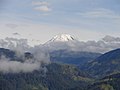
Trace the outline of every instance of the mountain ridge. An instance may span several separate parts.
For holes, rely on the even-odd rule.
[[[98,77],[103,77],[107,75],[115,73],[120,72],[120,49],[119,48],[108,52],[104,54],[92,61],[86,64],[84,68],[83,66],[82,68],[87,71],[92,75]]]

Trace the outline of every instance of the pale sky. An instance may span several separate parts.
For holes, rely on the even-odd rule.
[[[42,43],[46,42],[50,39],[57,34],[60,34],[64,33],[69,34],[75,37],[80,40],[86,40],[84,41],[91,40],[98,40],[103,37],[107,35],[118,37],[120,36],[120,0],[0,0],[0,38],[10,37],[25,38],[32,40],[32,39],[38,41]]]

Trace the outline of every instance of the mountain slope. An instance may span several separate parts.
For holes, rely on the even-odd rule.
[[[44,72],[40,70],[41,71],[35,71],[31,73],[8,73],[6,74],[0,73],[0,90],[75,90],[79,89],[77,90],[82,90],[88,85],[88,81],[90,80],[88,76],[75,67],[68,65],[64,65],[52,63],[53,64],[48,65],[47,68],[48,71],[45,74]]]
[[[81,67],[83,65],[86,63],[91,61],[92,60],[93,60],[101,55],[100,53],[96,53],[86,52],[75,51],[61,50],[56,50],[58,51],[54,51],[50,53],[50,58],[52,62],[57,62],[69,64],[73,64]]]
[[[84,66],[83,69],[87,71],[92,75],[96,76],[97,77],[105,76],[110,74],[113,73],[120,72],[120,49],[115,49],[117,50],[113,50],[102,55],[93,61]]]
[[[45,65],[41,63],[41,67],[44,67],[42,68],[36,69],[32,71],[28,72],[21,72],[23,71],[17,72],[7,72],[9,71],[3,72],[5,69],[4,70],[1,66],[0,68],[2,68],[2,70],[0,73],[0,90],[82,90],[88,85],[91,80],[88,74],[87,74],[79,69],[80,68],[74,67],[76,66],[62,64],[52,63]],[[22,60],[26,58],[26,60],[30,60],[34,58],[35,56],[28,52],[22,55],[25,55],[23,59],[23,57],[18,59],[19,58],[16,58],[15,52],[8,49],[6,49],[2,48],[1,50],[0,48],[0,55],[3,55],[11,59],[9,60],[11,61],[6,61],[4,58],[0,63],[1,63],[5,60],[6,62],[11,64],[12,63],[12,65],[10,65],[10,68],[7,70],[17,68],[14,64],[18,63],[18,64],[17,65],[21,67],[22,64],[20,64],[21,63],[23,62]],[[20,60],[20,63],[16,61]],[[4,68],[8,67],[8,66],[4,66]],[[23,64],[28,65],[28,64],[23,63]],[[15,62],[12,61],[14,59]],[[11,66],[13,66],[13,68],[11,68]],[[29,70],[28,66],[27,69]],[[6,64],[4,65],[9,65],[7,64]],[[20,69],[19,67],[18,70]],[[23,68],[25,68],[24,66]],[[30,68],[31,70],[31,67]]]
[[[120,73],[116,73],[118,74],[114,74],[107,76],[93,84],[88,87],[89,89],[90,90],[120,90]]]

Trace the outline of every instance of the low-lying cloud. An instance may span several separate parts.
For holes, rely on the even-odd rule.
[[[35,70],[39,70],[40,66],[40,64],[36,63],[20,62],[16,61],[5,60],[7,59],[3,59],[1,60],[0,61],[0,72],[7,73],[14,73],[25,72],[25,73],[34,71]]]
[[[44,52],[39,49],[41,48],[37,48],[37,50],[33,52],[32,52],[34,57],[29,59],[26,59],[23,55],[19,55],[19,57],[21,60],[22,61],[15,59],[17,60],[12,60],[9,58],[4,57],[6,56],[1,56],[0,61],[0,72],[7,73],[15,73],[24,72],[22,73],[33,72],[35,70],[42,70],[46,68],[44,66],[43,68],[43,63],[45,65],[50,63],[49,56],[46,51],[46,54],[44,50]],[[20,52],[19,54],[21,54]]]
[[[21,60],[13,59],[15,60],[12,60],[9,58],[4,57],[7,55],[2,56],[0,59],[0,72],[7,73],[17,73],[22,72],[26,73],[27,72],[31,72],[35,70],[43,70],[43,68],[46,72],[45,67],[43,67],[43,65],[46,66],[46,64],[49,64],[50,62],[49,54],[48,54],[47,50],[40,45],[39,46],[31,47],[28,45],[28,43],[26,39],[19,39],[11,38],[7,38],[5,39],[1,39],[0,42],[0,47],[2,48],[6,48],[10,50],[14,51],[17,58]],[[33,56],[33,58],[25,58],[25,52],[28,52],[32,54]]]

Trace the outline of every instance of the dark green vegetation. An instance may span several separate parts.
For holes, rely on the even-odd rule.
[[[88,87],[88,90],[120,90],[120,73],[116,74],[113,74],[105,77],[92,85]]]
[[[99,54],[92,53],[78,52],[58,51],[52,52],[51,54],[53,62],[52,63],[47,65],[45,71],[43,70],[36,70],[32,72],[26,73],[0,73],[0,90],[120,90],[120,49],[116,49],[116,50],[111,51],[99,56]],[[5,56],[11,60],[23,60],[16,56],[15,52],[8,49],[6,49],[0,48],[0,56],[4,55]],[[27,52],[24,54],[25,58],[30,59],[35,58],[33,57],[35,56],[28,52]],[[61,63],[56,63],[58,62],[63,62]],[[73,65],[77,65],[77,67],[75,66]],[[98,57],[95,59],[93,58]],[[82,59],[80,58],[81,56],[82,58]]]
[[[0,90],[83,90],[88,84],[90,80],[88,76],[89,75],[87,75],[79,70],[79,69],[73,66],[67,65],[63,65],[52,63],[47,66],[47,70],[49,70],[45,73],[42,71],[35,71],[31,73],[16,73],[18,74],[13,73],[3,74],[1,72],[0,77]]]
[[[84,67],[81,68],[84,69],[84,70],[89,72],[90,75],[91,73],[91,75],[99,78],[100,77],[104,77],[104,76],[120,72],[120,49],[116,49],[116,50],[111,51],[104,54],[97,58],[93,61],[91,61],[91,62],[86,64],[85,66],[84,64]]]

